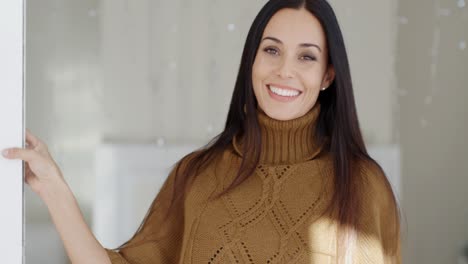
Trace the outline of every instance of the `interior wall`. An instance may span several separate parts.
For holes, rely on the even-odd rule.
[[[468,133],[468,109],[465,102],[468,97],[468,52],[466,45],[468,38],[468,10],[465,1],[435,0],[431,1],[399,1],[399,23],[396,70],[398,78],[400,140],[402,152],[402,183],[404,202],[404,217],[407,223],[407,232],[404,248],[405,263],[462,263],[460,259],[461,249],[468,241],[468,164],[465,160],[468,156],[468,141],[464,139]]]

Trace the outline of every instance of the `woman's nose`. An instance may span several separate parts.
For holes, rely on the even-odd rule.
[[[288,60],[282,60],[282,61],[278,67],[277,71],[277,75],[281,78],[288,79],[286,78],[291,78],[294,76],[294,72],[293,68],[291,64]]]

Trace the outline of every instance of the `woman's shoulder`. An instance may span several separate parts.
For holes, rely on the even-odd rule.
[[[362,162],[358,165],[359,173],[358,181],[361,183],[359,187],[359,194],[361,203],[360,207],[364,215],[368,215],[372,218],[379,217],[382,221],[382,218],[387,218],[387,221],[394,222],[391,220],[399,218],[399,213],[397,199],[393,187],[387,178],[386,174],[378,163],[371,160]]]
[[[380,165],[376,161],[372,160],[365,160],[358,162],[357,166],[359,179],[365,189],[369,194],[373,196],[377,196],[382,198],[386,197],[383,194],[388,192],[392,187],[384,171]]]
[[[219,152],[215,152],[214,155],[202,157],[203,154],[206,154],[206,149],[199,149],[187,154],[176,163],[174,167],[175,169],[179,165],[179,169],[183,171],[188,170],[196,170],[196,178],[209,178],[213,180],[219,181],[218,177],[222,175],[224,179],[228,172],[237,171],[236,169],[240,165],[241,159],[231,147],[227,147]],[[203,162],[203,166],[197,166],[202,165]],[[211,157],[208,159],[206,158]]]
[[[371,160],[360,163],[358,167],[360,171],[360,178],[362,183],[361,194],[362,199],[361,210],[361,214],[360,227],[366,230],[366,234],[378,234],[383,248],[387,254],[393,254],[399,248],[399,230],[400,214],[396,196],[395,196],[392,185],[388,180],[386,174],[378,163]]]
[[[398,210],[397,198],[394,192],[393,187],[387,178],[386,174],[378,163],[373,161],[366,161],[360,163],[358,167],[360,171],[360,182],[362,183],[360,187],[360,192],[362,200],[361,208],[365,213],[370,214],[374,217],[387,218],[388,221],[398,218],[399,213]]]

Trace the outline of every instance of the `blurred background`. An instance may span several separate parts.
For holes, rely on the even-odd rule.
[[[203,145],[220,132],[224,125],[244,43],[249,27],[265,0],[202,0],[140,1],[118,0],[45,0],[27,1],[26,28],[26,126],[36,135],[45,141],[77,198],[87,221],[102,244],[107,248],[117,247],[133,234],[173,163],[196,147]],[[358,0],[354,1],[332,0],[347,46],[361,127],[371,153],[382,163],[398,195],[402,211],[403,263],[468,263],[468,221],[468,140],[468,108],[464,105],[468,95],[468,9],[465,0]],[[43,203],[26,187],[26,263],[69,264],[61,242]]]

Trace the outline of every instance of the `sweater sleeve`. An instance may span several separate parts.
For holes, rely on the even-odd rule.
[[[110,259],[112,264],[139,264],[162,263],[177,263],[182,242],[183,230],[183,218],[182,209],[178,209],[173,213],[169,215],[167,221],[162,220],[169,206],[172,197],[175,178],[175,167],[170,173],[150,207],[139,231],[125,244],[118,249],[105,249]],[[158,231],[163,232],[157,234]],[[158,236],[162,234],[162,237]]]
[[[362,181],[364,185],[362,201],[360,208],[360,213],[361,217],[356,232],[356,249],[352,263],[393,264],[401,264],[401,251],[399,225],[399,215],[398,210],[394,203],[393,192],[389,190],[386,184],[385,173],[378,167],[374,165],[366,167],[363,171],[363,176]]]

